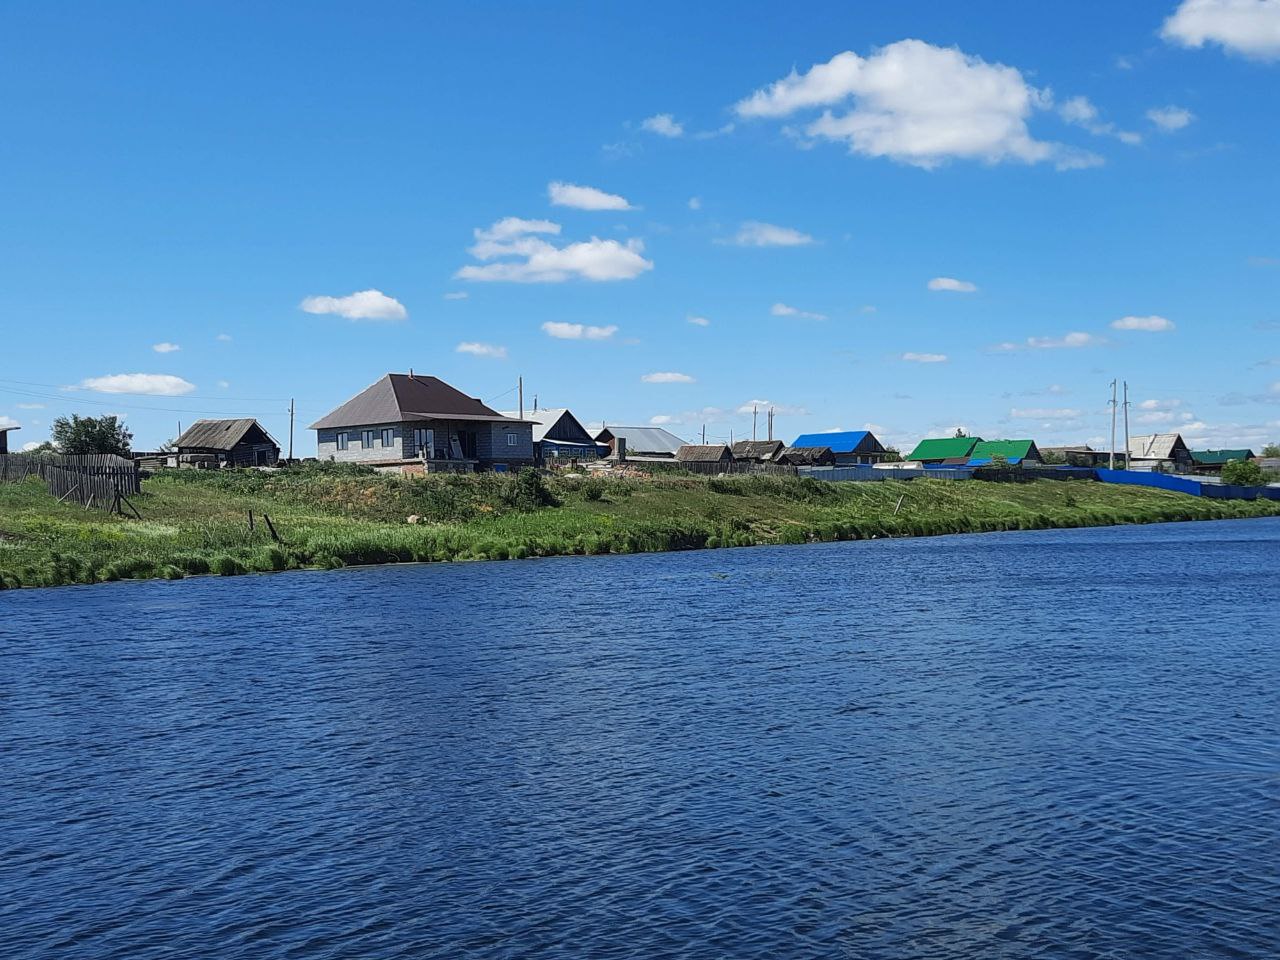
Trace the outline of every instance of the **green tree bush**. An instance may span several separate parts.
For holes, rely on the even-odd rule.
[[[1255,486],[1264,484],[1264,474],[1260,465],[1251,460],[1233,460],[1224,465],[1221,476],[1223,483],[1234,485],[1249,486]]]
[[[124,457],[130,457],[132,434],[116,416],[84,417],[73,414],[69,417],[59,417],[53,421],[51,432],[53,442],[60,453],[67,455],[113,454]]]

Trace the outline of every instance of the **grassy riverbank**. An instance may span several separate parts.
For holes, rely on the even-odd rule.
[[[136,502],[144,520],[126,519],[55,502],[36,479],[0,486],[0,588],[289,569],[392,562],[504,559],[573,554],[627,553],[711,547],[1280,515],[1280,503],[1207,500],[1168,492],[1081,482],[984,483],[928,480],[833,484],[814,480],[764,477],[710,478],[673,475],[646,480],[538,479],[536,475],[404,478],[383,476],[348,468],[314,467],[288,471],[175,472],[147,479]],[[269,514],[282,540],[276,543],[260,517]],[[250,531],[249,511],[258,519]]]

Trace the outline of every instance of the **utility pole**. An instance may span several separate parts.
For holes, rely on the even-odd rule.
[[[1124,469],[1130,469],[1130,458],[1131,454],[1129,434],[1129,410],[1130,402],[1128,399],[1128,388],[1127,381],[1125,381],[1123,387],[1124,394],[1123,398],[1124,412]]]
[[[756,405],[753,404],[753,422],[752,441],[755,442],[757,438],[758,409]]]
[[[1111,413],[1110,450],[1109,463],[1109,469],[1114,470],[1116,457],[1116,429],[1117,407],[1117,381],[1113,379],[1111,384],[1112,396],[1110,401]]]
[[[770,442],[774,439],[773,432],[773,426],[775,411],[773,407],[770,407],[767,416],[767,425],[768,439]]]
[[[289,412],[290,417],[289,446],[288,458],[291,462],[294,457],[294,433],[295,411],[295,400],[291,397]]]
[[[706,427],[703,423],[701,431],[701,441],[702,445],[706,445]]]
[[[518,377],[518,384],[519,408],[519,419],[524,420],[523,386],[523,382],[522,377]]]

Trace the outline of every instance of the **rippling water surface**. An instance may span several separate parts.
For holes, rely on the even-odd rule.
[[[385,568],[0,593],[0,950],[4,958],[283,957],[1273,957],[1280,954],[1280,521],[1262,520],[625,557]]]

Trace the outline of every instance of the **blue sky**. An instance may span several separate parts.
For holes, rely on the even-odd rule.
[[[899,446],[961,426],[989,438],[1031,436],[1043,443],[1103,441],[1110,380],[1130,381],[1134,433],[1179,429],[1196,446],[1280,441],[1280,0],[840,4],[425,4],[73,3],[15,0],[0,8],[0,423],[20,422],[19,445],[43,439],[56,415],[125,413],[139,449],[153,447],[199,416],[255,416],[283,440],[289,397],[298,401],[297,450],[314,452],[314,434],[301,428],[388,371],[431,372],[503,409],[513,406],[517,375],[543,406],[568,406],[590,423],[663,423],[684,437],[750,435],[752,400],[776,404],[778,435],[868,426]]]

